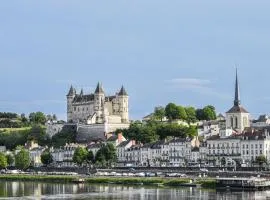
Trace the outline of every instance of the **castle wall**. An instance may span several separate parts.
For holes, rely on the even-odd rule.
[[[129,114],[128,107],[128,95],[105,96],[103,92],[87,95],[77,95],[75,90],[72,87],[67,97],[67,118],[68,122],[72,121],[73,122],[78,123],[76,122],[86,123],[93,114],[96,113],[96,117],[90,120],[93,123],[105,123],[105,121],[109,119],[110,123],[118,123],[120,118],[122,123],[128,123],[129,121],[128,112]],[[90,97],[92,101],[89,101],[90,99],[86,102],[84,100]]]

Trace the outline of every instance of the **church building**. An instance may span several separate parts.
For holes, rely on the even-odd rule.
[[[231,129],[239,133],[243,133],[242,132],[246,127],[250,127],[250,115],[248,111],[241,105],[240,96],[239,85],[238,78],[238,74],[236,69],[235,93],[234,104],[232,108],[228,111],[226,113],[226,129]]]

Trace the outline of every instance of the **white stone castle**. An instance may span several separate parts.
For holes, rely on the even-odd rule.
[[[78,95],[72,85],[67,95],[67,120],[68,122],[88,124],[102,124],[107,123],[112,124],[129,123],[129,112],[128,108],[129,104],[129,97],[124,87],[121,88],[120,91],[113,96],[105,96],[105,93],[100,83],[98,83],[94,94],[83,94],[83,89]]]

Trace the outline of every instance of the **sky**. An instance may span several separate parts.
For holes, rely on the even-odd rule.
[[[155,106],[164,106],[170,102],[185,106],[203,107],[210,104],[216,107],[217,112],[225,113],[233,104],[235,73],[235,66],[238,66],[239,79],[242,105],[249,111],[254,118],[261,114],[270,114],[270,95],[268,91],[270,56],[270,1],[228,0],[206,0],[202,1],[188,0],[184,1],[178,0],[135,0],[94,1],[88,0],[74,1],[68,0],[50,0],[42,1],[30,0],[18,1],[10,0],[1,2],[0,13],[0,112],[6,112],[27,113],[41,111],[47,114],[55,114],[61,119],[66,119],[66,95],[71,84],[78,90],[83,87],[85,93],[93,92],[98,81],[102,82],[106,94],[113,95],[124,85],[130,97],[130,119],[139,119],[153,111]]]

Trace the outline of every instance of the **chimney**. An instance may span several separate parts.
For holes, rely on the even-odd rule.
[[[132,146],[136,145],[136,141],[135,140],[131,140],[131,144]]]
[[[119,143],[123,142],[123,137],[122,133],[118,133],[117,137],[118,135],[118,143],[121,144]]]

